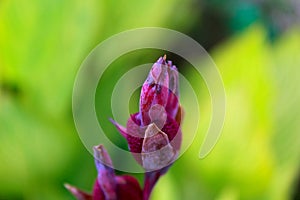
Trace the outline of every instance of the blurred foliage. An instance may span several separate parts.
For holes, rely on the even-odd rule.
[[[63,182],[69,182],[89,191],[96,176],[92,157],[85,149],[79,139],[72,120],[71,103],[72,88],[77,69],[90,50],[99,42],[115,33],[132,28],[148,26],[161,26],[187,32],[195,32],[191,35],[202,37],[197,32],[199,14],[194,2],[174,0],[158,1],[99,1],[59,0],[31,1],[1,0],[0,5],[0,189],[0,199],[70,199],[71,195],[63,188]],[[227,98],[227,114],[222,135],[216,146],[209,156],[202,160],[198,159],[199,148],[209,123],[211,107],[208,93],[202,79],[186,66],[179,66],[180,71],[201,91],[197,97],[200,103],[201,117],[198,134],[193,144],[160,181],[154,191],[153,199],[270,199],[274,200],[290,199],[295,189],[295,181],[299,175],[300,163],[300,145],[298,116],[300,115],[300,93],[298,88],[300,57],[300,27],[290,27],[272,43],[268,39],[269,28],[263,22],[249,26],[260,16],[251,5],[247,17],[241,20],[242,11],[235,14],[242,24],[232,21],[232,27],[242,26],[243,30],[211,49],[211,54],[219,69],[224,81]],[[127,59],[121,59],[113,65],[118,66],[107,72],[107,78],[115,74],[115,79],[111,79],[112,83],[122,73],[121,66],[131,66],[130,59],[133,63],[154,62],[159,52],[150,52],[146,58],[143,54],[127,55]],[[182,91],[183,99],[183,106],[189,107],[189,94]],[[111,112],[107,109],[103,112],[104,119]],[[117,133],[107,121],[107,128]],[[189,127],[184,125],[184,131],[188,133]],[[107,92],[112,87],[108,85]],[[213,37],[216,33],[211,32]]]
[[[296,0],[228,0],[224,1],[220,0],[194,0],[194,10],[198,10],[201,12],[197,12],[197,18],[195,23],[198,26],[193,26],[189,32],[191,36],[195,37],[206,49],[210,49],[231,35],[245,30],[251,24],[258,21],[264,25],[269,41],[275,41],[283,33],[294,25],[300,23],[300,1]]]
[[[296,104],[299,100],[299,92],[296,88],[298,79],[300,59],[299,60],[300,46],[299,28],[292,29],[278,40],[275,44],[270,44],[267,39],[266,29],[259,25],[254,25],[243,33],[230,39],[212,51],[212,55],[222,75],[227,96],[227,114],[222,135],[217,145],[208,157],[203,160],[195,160],[201,143],[201,137],[196,138],[191,148],[176,165],[178,168],[185,163],[190,163],[189,173],[193,174],[188,180],[200,180],[202,190],[203,199],[290,199],[292,194],[296,189],[294,185],[299,171],[299,156],[300,150],[299,125],[296,120],[300,109]],[[199,99],[205,112],[210,102],[205,99]],[[204,124],[209,120],[209,116],[205,115],[201,118]],[[203,132],[200,125],[199,136]],[[187,197],[178,199],[186,199]]]

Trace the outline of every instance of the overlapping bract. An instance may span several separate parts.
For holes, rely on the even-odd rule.
[[[181,109],[179,104],[178,73],[177,68],[173,65],[171,61],[166,61],[166,57],[160,57],[157,62],[153,65],[147,78],[142,87],[140,98],[139,112],[131,115],[127,122],[126,128],[111,120],[122,135],[126,138],[130,150],[136,159],[143,167],[147,171],[159,170],[169,165],[177,158],[181,142],[181,132],[180,128],[181,118]]]

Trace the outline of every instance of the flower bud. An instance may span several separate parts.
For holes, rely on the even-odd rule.
[[[177,68],[173,65],[171,61],[166,61],[166,56],[160,58],[152,67],[147,78],[142,87],[140,98],[139,112],[131,115],[127,122],[126,128],[120,125],[116,122],[112,120],[111,121],[122,135],[127,140],[129,148],[137,162],[142,165],[146,172],[143,194],[143,199],[148,200],[152,189],[159,178],[159,177],[165,173],[178,156],[180,148],[182,134],[180,128],[182,117],[182,110],[179,103],[179,96],[178,73]]]
[[[64,186],[79,200],[138,200],[142,200],[143,196],[142,191],[138,182],[134,177],[126,175],[120,176],[116,176],[113,169],[109,166],[112,166],[112,162],[107,152],[103,146],[100,145],[95,147],[94,148],[95,163],[98,172],[98,176],[94,184],[93,190],[92,194],[89,194],[67,184]]]
[[[179,108],[179,104],[178,100],[179,96],[178,85],[178,72],[176,66],[172,65],[171,61],[166,62],[166,56],[158,58],[158,60],[152,67],[147,78],[142,87],[140,98],[140,117],[142,125],[148,125],[151,120],[149,115],[149,111],[151,107],[157,104],[165,108],[166,112],[170,117],[175,118],[177,114]]]
[[[181,139],[180,120],[182,118],[177,116],[181,114],[178,98],[178,73],[177,68],[173,65],[171,61],[166,62],[166,56],[159,58],[157,62],[152,67],[147,78],[142,87],[140,98],[140,105],[139,112],[131,115],[127,122],[126,128],[111,120],[112,122],[126,139],[130,150],[135,158],[143,167],[146,171],[157,170],[169,165],[176,159],[180,149]]]

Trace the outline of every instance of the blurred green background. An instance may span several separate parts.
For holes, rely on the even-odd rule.
[[[224,82],[227,98],[227,112],[223,131],[221,137],[213,151],[203,160],[198,159],[199,149],[209,122],[211,111],[210,98],[204,83],[184,61],[171,54],[169,58],[173,59],[182,74],[201,91],[198,95],[201,113],[198,135],[189,149],[160,180],[154,190],[152,199],[170,199],[174,200],[189,199],[245,200],[250,199],[268,199],[273,200],[300,199],[300,126],[299,122],[300,108],[300,92],[299,88],[300,74],[300,3],[296,0],[255,0],[204,1],[188,0],[143,1],[57,0],[0,0],[0,199],[74,199],[62,185],[67,182],[89,191],[96,176],[93,158],[84,147],[77,134],[72,117],[72,88],[78,68],[89,52],[100,42],[118,32],[137,27],[154,26],[169,28],[180,31],[192,37],[207,49],[219,68]],[[145,50],[126,55],[116,61],[113,68],[106,73],[106,79],[111,81],[104,90],[110,92],[116,80],[124,71],[123,66],[133,66],[147,62],[153,62],[164,52]],[[126,143],[108,121],[103,122],[115,142],[123,148]],[[97,110],[100,118],[107,119],[111,112],[108,107]],[[132,98],[130,109],[136,112],[138,92]],[[99,98],[109,102],[110,93]],[[188,106],[189,101],[183,101],[183,106]],[[97,101],[96,107],[101,108],[102,104]],[[140,181],[143,176],[136,174]],[[188,100],[189,94],[183,93]],[[188,132],[188,127],[183,130]]]

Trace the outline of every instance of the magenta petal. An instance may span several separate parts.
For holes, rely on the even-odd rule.
[[[179,106],[179,100],[177,95],[170,90],[169,89],[169,94],[167,103],[166,108],[165,107],[167,113],[173,118],[175,118],[178,112]]]
[[[122,176],[115,176],[116,186],[117,200],[142,200],[142,190],[138,182],[134,177],[126,175]],[[94,200],[104,200],[111,199],[105,197],[100,186],[98,182],[96,181],[94,185],[93,194]]]
[[[139,118],[139,113],[134,113],[136,114],[131,115],[127,122],[126,126],[126,130],[128,134],[127,136],[129,136],[129,135],[133,137],[139,138],[143,138],[144,136],[144,132],[145,128],[142,127]]]
[[[142,200],[142,190],[139,185],[139,184],[135,178],[130,176],[116,176],[113,169],[109,166],[112,166],[112,162],[107,152],[103,146],[99,144],[99,146],[94,147],[95,160],[98,173],[98,177],[94,185],[93,194],[94,200]]]
[[[145,84],[144,82],[144,84],[141,91],[140,100],[140,106],[141,120],[143,125],[145,126],[149,124],[150,122],[150,118],[148,114],[148,110],[149,111],[152,104],[154,98],[154,94],[156,90],[156,88],[154,84]]]
[[[139,113],[138,113],[131,115],[131,116],[128,121],[126,127],[126,129],[122,126],[118,124],[118,123],[111,119],[110,120],[116,127],[117,129],[125,138],[127,140],[130,151],[134,153],[140,153],[143,139],[143,128],[142,130],[140,126],[140,122],[137,118],[137,117]]]
[[[93,191],[93,200],[105,200],[105,197],[103,192],[98,182],[98,180],[96,180],[94,184]]]
[[[127,138],[127,134],[128,135],[126,131],[126,128],[122,126],[112,119],[109,119],[121,134],[124,138]]]
[[[93,200],[92,195],[85,192],[75,187],[68,184],[66,184],[64,185],[66,189],[67,189],[79,200]],[[98,199],[101,200],[103,199]]]
[[[129,150],[133,153],[140,153],[141,151],[143,139],[144,138],[134,137],[130,135],[128,135],[127,140],[129,146]]]
[[[126,175],[122,176],[118,176],[117,175],[116,180],[118,184],[117,187],[118,195],[118,199],[123,200],[142,200],[142,190],[138,182],[134,177]]]
[[[180,150],[181,143],[182,137],[182,133],[180,127],[180,126],[177,122],[177,121],[172,118],[173,117],[168,116],[167,120],[163,128],[162,129],[163,133],[164,131],[168,136],[170,143],[175,150],[178,151]]]

